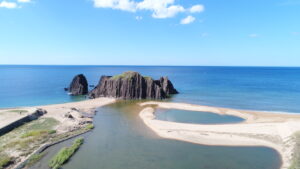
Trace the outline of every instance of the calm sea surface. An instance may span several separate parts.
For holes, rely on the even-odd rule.
[[[30,106],[76,101],[82,99],[81,97],[72,97],[67,95],[63,88],[68,86],[74,76],[81,73],[85,74],[90,84],[97,85],[101,75],[113,75],[121,73],[125,71],[137,71],[145,75],[157,78],[164,75],[169,77],[180,93],[172,98],[171,101],[184,102],[206,105],[245,109],[288,112],[300,113],[300,68],[245,67],[163,67],[155,66],[151,67],[131,66],[0,66],[0,107]]]

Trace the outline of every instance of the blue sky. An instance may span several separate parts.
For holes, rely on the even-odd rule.
[[[0,0],[0,64],[44,64],[107,65],[216,65],[239,66],[300,66],[300,0],[229,0],[225,1],[215,0]]]

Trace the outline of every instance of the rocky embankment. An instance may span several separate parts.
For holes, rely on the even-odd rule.
[[[100,80],[98,85],[89,93],[89,98],[107,97],[111,97],[125,99],[163,99],[168,98],[172,94],[176,94],[178,93],[171,82],[167,77],[162,77],[158,80],[154,80],[150,77],[146,77],[136,72],[126,72],[122,74],[114,76],[102,76]]]

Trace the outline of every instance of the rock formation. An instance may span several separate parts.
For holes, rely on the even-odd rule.
[[[178,94],[177,90],[173,86],[171,82],[167,77],[163,77],[158,80],[154,80],[150,77],[144,77],[136,72],[126,72],[122,74],[115,76],[102,76],[100,80],[98,85],[89,93],[89,98],[106,97],[111,97],[125,99],[163,99],[168,98],[172,94]]]
[[[75,96],[76,95],[83,95],[88,94],[88,83],[84,75],[82,74],[78,74],[80,75],[75,76],[72,81],[68,89],[70,94]]]

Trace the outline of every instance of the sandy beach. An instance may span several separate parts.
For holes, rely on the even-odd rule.
[[[164,138],[180,140],[204,145],[223,146],[264,146],[272,148],[278,151],[282,158],[282,164],[281,169],[288,169],[291,164],[293,154],[293,150],[295,146],[295,139],[292,138],[297,131],[300,131],[300,115],[294,114],[275,113],[239,110],[224,108],[213,107],[187,104],[183,103],[148,102],[146,102],[139,105],[146,107],[139,113],[141,118],[147,126],[160,136]],[[216,124],[212,125],[190,124],[163,121],[155,119],[155,109],[153,105],[159,108],[170,109],[174,109],[196,111],[204,111],[224,115],[235,115],[246,120],[242,122],[233,124]]]
[[[98,98],[96,99],[91,99],[78,102],[74,102],[61,104],[38,106],[36,107],[43,109],[47,111],[47,114],[44,115],[44,117],[51,117],[59,121],[60,123],[61,124],[57,127],[58,132],[65,132],[82,123],[84,123],[88,121],[92,121],[92,118],[88,117],[82,117],[82,113],[91,114],[92,116],[95,112],[96,108],[110,104],[114,103],[117,99],[109,98]],[[66,118],[67,115],[71,115],[73,117],[71,121],[70,118]]]

